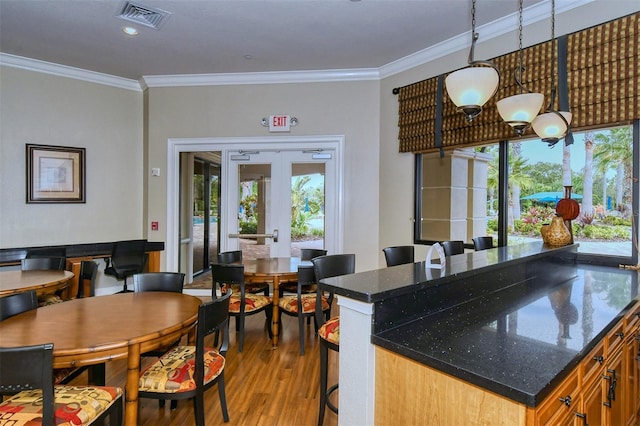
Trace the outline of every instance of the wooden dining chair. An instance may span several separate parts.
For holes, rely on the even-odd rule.
[[[241,250],[234,250],[219,253],[216,258],[216,263],[221,264],[242,264],[243,255]],[[245,282],[245,290],[250,293],[258,294],[261,293],[265,295],[265,296],[269,296],[270,291],[270,287],[268,282],[253,281],[251,282]],[[239,292],[239,289],[237,286],[234,290],[235,294]]]
[[[320,358],[320,403],[318,421],[318,425],[322,426],[326,406],[338,415],[338,407],[330,401],[331,394],[339,388],[337,383],[328,388],[328,349],[339,352],[340,336],[340,316],[330,317],[330,308],[327,312],[322,310],[322,298],[325,297],[324,293],[319,284],[316,294],[316,320],[318,327]],[[312,259],[315,274],[318,282],[325,278],[351,274],[355,272],[355,254],[338,254],[319,257]],[[328,292],[327,301],[330,307],[334,297],[333,292]]]
[[[38,308],[38,302],[37,295],[35,290],[31,290],[9,295],[0,298],[0,321],[7,319],[11,317],[30,310]]]
[[[47,270],[64,270],[66,263],[66,258],[57,256],[45,256],[41,257],[26,258],[21,260],[21,271]],[[56,303],[60,303],[64,301],[61,296],[62,293],[58,292],[55,294],[48,294],[39,296],[38,301],[39,307]]]
[[[464,253],[464,242],[459,240],[454,240],[452,241],[445,241],[440,243],[444,251],[445,256],[450,256]]]
[[[415,254],[415,248],[411,244],[406,246],[393,246],[384,248],[383,251],[387,267],[403,264],[414,263]]]
[[[142,372],[140,376],[139,398],[152,398],[163,400],[194,399],[194,407],[195,425],[205,425],[204,392],[217,383],[220,402],[224,422],[229,421],[225,389],[224,370],[228,347],[229,334],[228,315],[232,291],[228,291],[223,296],[209,302],[201,304],[198,310],[198,319],[196,329],[196,339],[195,346],[181,346],[175,347]],[[205,347],[205,337],[217,333],[222,336],[216,348]]]
[[[315,316],[317,301],[315,291],[317,284],[314,270],[312,266],[299,266],[298,271],[297,288],[296,295],[283,296],[279,301],[279,306],[280,312],[292,316],[296,316],[298,320],[300,355],[304,355],[304,318],[310,319]],[[321,296],[322,310],[326,316],[329,312],[331,307],[327,297]],[[310,294],[304,290],[305,287],[314,289],[314,293]],[[315,328],[317,332],[318,327],[316,322]]]
[[[66,263],[66,258],[62,257],[52,256],[48,256],[44,257],[40,257],[26,258],[21,260],[21,270],[25,271],[32,270],[64,270]]]
[[[0,346],[0,393],[5,394],[19,392],[0,403],[0,418],[7,424],[40,424],[44,425],[65,424],[90,424],[96,422],[104,422],[108,416],[110,426],[121,426],[123,416],[123,390],[117,387],[91,386],[54,386],[53,373],[53,343],[32,346],[7,348]]]
[[[233,291],[229,306],[229,315],[235,317],[236,321],[236,331],[239,335],[238,351],[242,353],[244,342],[245,316],[254,315],[264,311],[266,316],[266,326],[270,338],[274,337],[273,336],[271,324],[272,320],[273,307],[271,297],[247,292],[245,288],[244,271],[244,265],[228,264],[212,264],[212,298],[217,299],[219,290],[221,295],[226,293],[229,288]],[[240,291],[233,290],[234,288]]]
[[[300,248],[300,257],[301,261],[309,261],[316,257],[323,256],[327,254],[327,250],[322,249]],[[298,291],[298,283],[294,281],[290,282],[280,283],[279,287],[280,291],[280,297],[282,297],[285,292],[294,293],[295,295]],[[315,294],[316,288],[315,282],[306,282],[301,289],[302,293]]]
[[[78,287],[77,298],[91,297],[95,297],[95,291],[96,281],[98,270],[98,266],[96,262],[89,260],[85,260],[80,262],[80,270],[78,280]]]
[[[489,236],[483,236],[481,237],[474,237],[472,240],[474,245],[474,249],[475,251],[479,251],[488,249],[493,248],[493,237]]]

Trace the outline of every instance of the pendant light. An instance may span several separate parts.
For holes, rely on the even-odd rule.
[[[541,114],[532,122],[532,126],[537,135],[550,146],[555,145],[558,141],[566,136],[570,130],[570,126],[572,115],[570,112],[560,111],[555,110],[554,107],[556,92],[556,86],[555,82],[556,76],[555,66],[556,62],[555,55],[556,50],[555,29],[555,0],[551,0],[552,7],[551,20],[551,40],[553,44],[553,56],[551,72],[551,99],[545,113]]]
[[[472,40],[468,61],[468,67],[454,72],[448,75],[445,80],[446,89],[449,96],[456,106],[458,111],[462,112],[466,117],[468,121],[472,121],[482,110],[482,106],[496,93],[498,86],[500,77],[498,69],[492,62],[486,61],[474,61],[474,54],[475,43],[479,36],[475,31],[475,4],[476,0],[472,0],[472,28],[471,32]]]
[[[500,100],[496,103],[497,109],[502,119],[514,129],[516,133],[520,136],[528,129],[532,121],[540,112],[544,99],[544,95],[540,93],[532,93],[522,85],[522,72],[526,70],[523,64],[522,33],[523,25],[523,0],[519,1],[519,48],[518,65],[515,69],[514,74],[514,78],[520,89],[520,94],[508,97]]]

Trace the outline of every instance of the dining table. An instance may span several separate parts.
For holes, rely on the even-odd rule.
[[[244,273],[246,282],[271,282],[273,294],[272,301],[273,305],[272,328],[272,345],[274,349],[278,347],[279,333],[279,287],[280,283],[297,281],[298,270],[298,266],[310,266],[313,264],[309,261],[304,261],[299,257],[268,257],[270,258],[243,259]]]
[[[125,293],[76,299],[42,307],[19,314],[0,322],[0,347],[17,347],[47,343],[53,343],[53,368],[66,368],[100,364],[110,360],[127,359],[127,374],[125,388],[125,425],[136,425],[138,414],[138,382],[140,371],[140,354],[165,346],[187,334],[191,343],[194,339],[199,305],[203,302],[198,298],[187,294],[167,292],[145,292],[141,293]]]
[[[71,281],[75,275],[73,272],[64,270],[31,270],[27,271],[17,270],[12,270],[8,271],[0,271],[0,298],[8,295],[32,290],[35,290],[38,296],[42,296],[54,293],[61,290],[66,290],[69,286]],[[68,298],[68,294],[63,294],[63,298]]]

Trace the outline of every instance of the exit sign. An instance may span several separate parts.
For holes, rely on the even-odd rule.
[[[269,132],[290,132],[290,125],[291,121],[289,115],[274,115],[269,117]]]

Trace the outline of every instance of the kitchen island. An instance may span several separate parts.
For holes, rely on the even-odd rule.
[[[512,417],[499,419],[504,424],[535,424],[530,418],[543,403],[599,344],[635,305],[638,292],[638,272],[599,266],[576,264],[575,259],[576,245],[554,248],[536,242],[451,256],[442,270],[428,268],[425,261],[323,280],[320,285],[339,294],[341,323],[339,424],[385,424],[390,421],[411,422],[411,412],[417,405],[420,419],[430,415],[442,422],[461,421],[459,417],[447,418],[442,407],[449,407],[454,414],[476,409],[485,411],[489,418],[464,418],[465,425],[489,420],[496,425],[495,416],[510,411]],[[495,406],[506,405],[510,410],[485,410],[489,405],[473,407],[468,397],[477,389],[482,393],[476,399],[485,403],[493,397]],[[422,374],[420,369],[426,369],[428,383],[414,382]],[[405,406],[409,395],[423,395],[422,399]],[[634,383],[627,383],[635,391],[638,386],[636,365]],[[454,394],[448,380],[454,381],[458,387]],[[415,386],[429,388],[428,392]]]

